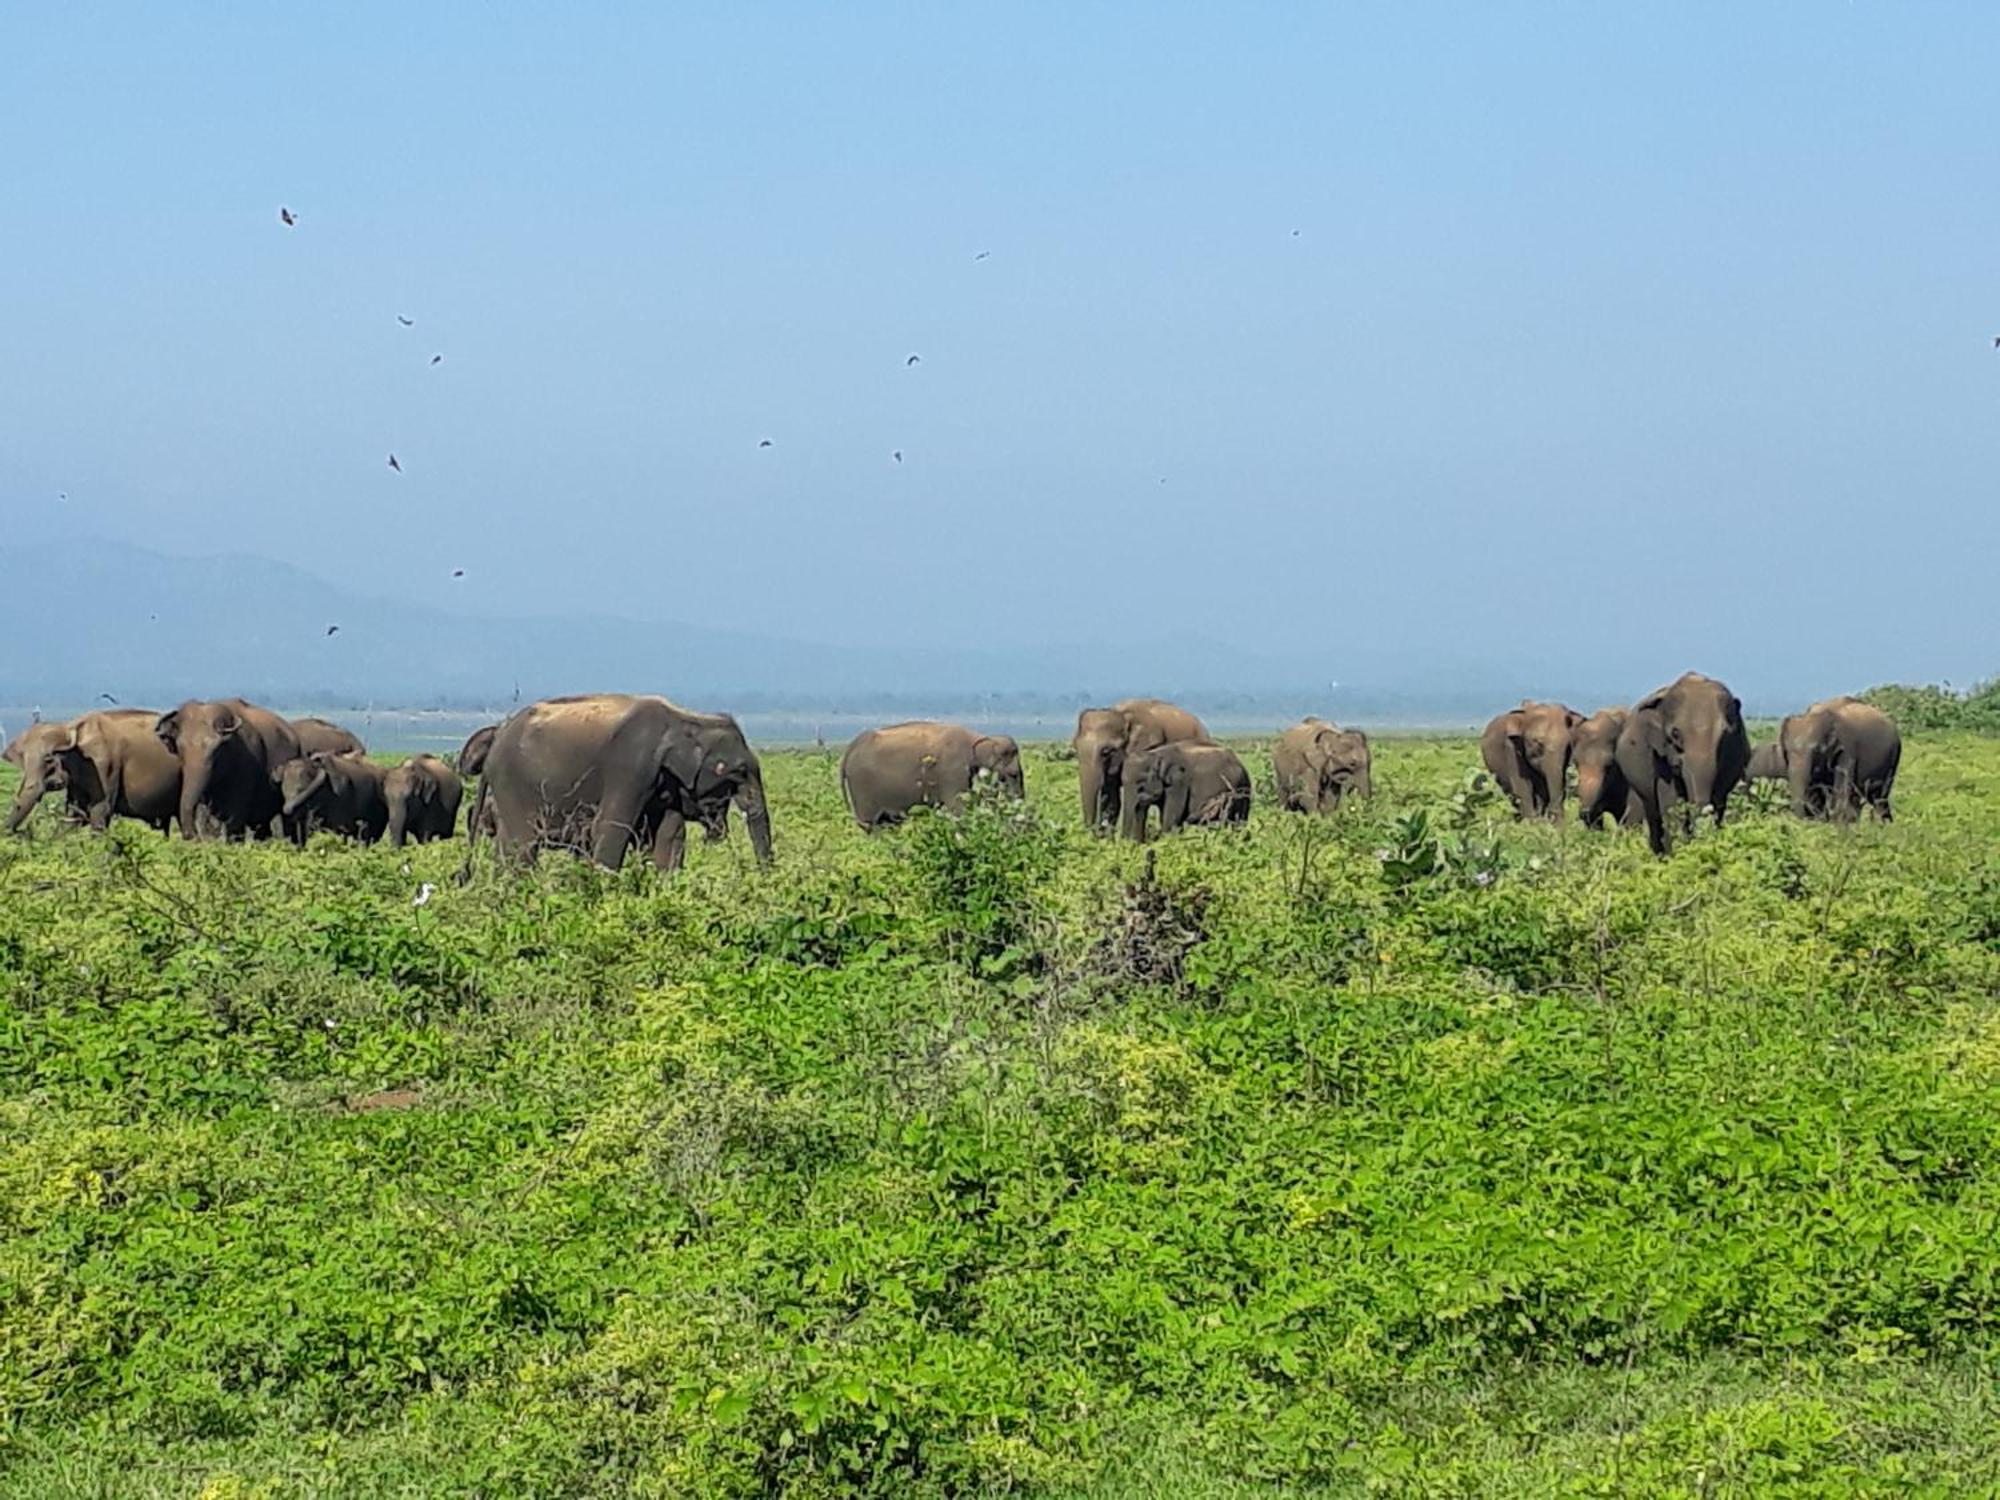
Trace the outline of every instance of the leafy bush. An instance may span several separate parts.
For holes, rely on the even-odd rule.
[[[1960,730],[2000,734],[2000,678],[1993,678],[1961,693],[1947,686],[1889,684],[1871,688],[1858,696],[1889,714],[1905,732],[1928,732]]]

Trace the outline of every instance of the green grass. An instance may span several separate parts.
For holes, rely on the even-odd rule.
[[[757,872],[739,831],[672,880],[551,860],[529,878],[449,883],[463,850],[191,846],[123,826],[107,841],[37,818],[32,839],[0,844],[0,1493],[12,1495],[1014,1494],[1018,1496],[1972,1494],[2000,1482],[2000,741],[1955,734],[1910,743],[1893,826],[1805,827],[1767,804],[1652,861],[1641,837],[1515,826],[1466,782],[1470,741],[1383,740],[1373,804],[1326,823],[1257,810],[1249,831],[1199,831],[1140,849],[1091,839],[1077,825],[1073,765],[1029,751],[1030,811],[988,806],[866,839],[841,813],[832,754],[767,756],[780,858]],[[414,1108],[354,1109],[388,1089],[417,1090]]]

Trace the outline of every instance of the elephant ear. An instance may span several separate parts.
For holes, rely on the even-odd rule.
[[[225,705],[217,707],[212,718],[213,729],[218,735],[227,736],[237,734],[242,722],[235,710]]]
[[[172,753],[178,754],[179,748],[180,714],[178,709],[161,714],[154,724],[154,735]]]
[[[1573,732],[1585,721],[1585,716],[1572,709],[1565,709],[1565,718],[1568,729]]]

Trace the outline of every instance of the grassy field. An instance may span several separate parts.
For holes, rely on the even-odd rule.
[[[1079,829],[1073,765],[1031,749],[1029,811],[988,807],[866,839],[844,820],[832,755],[767,756],[780,857],[760,874],[739,830],[672,881],[551,860],[530,878],[450,884],[463,844],[415,850],[187,846],[129,827],[104,840],[38,823],[0,849],[0,1493],[24,1496],[998,1494],[1048,1496],[1966,1494],[2000,1487],[2000,740],[1948,734],[1909,745],[1894,826],[1804,827],[1768,804],[1653,861],[1641,837],[1515,826],[1467,781],[1471,741],[1383,740],[1373,805],[1322,824],[1258,808],[1249,831],[1200,831],[1138,850]]]

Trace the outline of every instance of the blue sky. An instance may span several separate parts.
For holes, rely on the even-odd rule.
[[[171,550],[280,556],[348,585],[485,612],[604,611],[860,642],[1039,642],[1179,631],[1301,660],[1301,681],[1407,674],[1429,661],[1525,665],[1643,689],[1686,666],[1806,689],[1999,671],[2000,141],[1993,106],[2000,9],[1849,5],[723,7],[263,6],[15,8],[0,24],[0,496],[13,540],[109,537]]]

